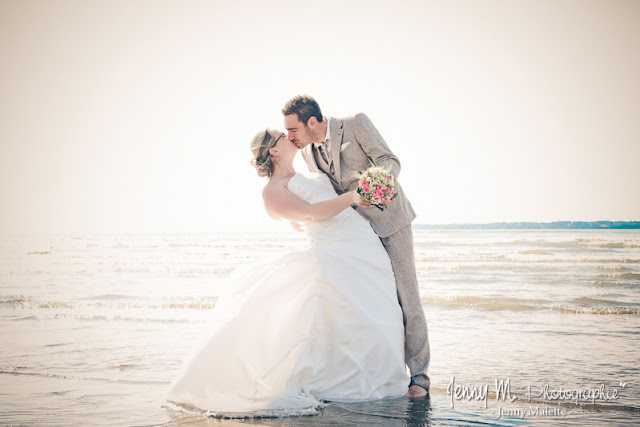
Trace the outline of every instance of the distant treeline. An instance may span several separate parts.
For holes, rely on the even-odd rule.
[[[640,221],[595,221],[591,222],[573,221],[557,221],[555,222],[505,222],[481,224],[417,224],[412,227],[416,229],[640,229]]]

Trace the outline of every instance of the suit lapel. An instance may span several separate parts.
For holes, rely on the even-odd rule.
[[[343,132],[343,126],[342,121],[336,118],[331,117],[330,128],[330,136],[331,156],[330,163],[334,163],[335,173],[336,179],[341,188],[342,185],[341,179],[340,158],[340,150],[342,142]]]
[[[324,170],[329,170],[329,167],[330,163],[327,163],[324,159],[324,158],[320,152],[319,148],[314,144],[313,147],[313,152],[315,160],[317,165]]]

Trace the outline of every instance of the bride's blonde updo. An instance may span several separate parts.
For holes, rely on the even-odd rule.
[[[259,132],[252,140],[250,148],[254,158],[251,160],[251,164],[256,168],[257,172],[260,177],[271,177],[273,170],[273,165],[269,151],[273,147],[275,140],[272,135],[269,134],[268,129],[266,129]]]

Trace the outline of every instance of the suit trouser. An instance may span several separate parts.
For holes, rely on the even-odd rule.
[[[416,384],[428,390],[430,383],[427,371],[430,360],[430,350],[426,320],[421,301],[416,274],[413,245],[413,238],[411,224],[395,233],[381,240],[390,257],[395,278],[399,303],[402,308],[405,331],[405,361],[411,373],[411,380],[410,385]]]

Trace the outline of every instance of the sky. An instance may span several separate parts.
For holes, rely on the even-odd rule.
[[[362,111],[369,116],[403,166],[398,178],[418,215],[414,223],[480,223],[506,221],[607,220],[640,220],[640,78],[640,2],[631,0],[489,1],[212,1],[68,1],[0,0],[0,233],[195,232],[290,229],[289,223],[273,221],[264,211],[260,191],[265,182],[250,165],[249,141],[261,128],[283,129],[282,106],[293,96],[306,93],[316,98],[326,116],[345,117]],[[295,164],[299,172],[306,168],[299,155]]]

